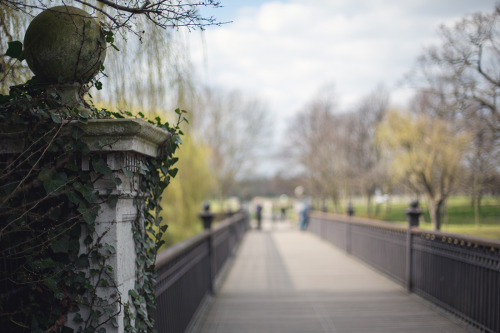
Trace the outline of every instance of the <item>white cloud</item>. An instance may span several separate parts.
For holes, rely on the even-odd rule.
[[[283,132],[286,120],[312,97],[318,89],[326,83],[334,82],[341,108],[348,109],[361,97],[367,94],[379,84],[384,83],[392,90],[411,67],[424,46],[436,40],[436,29],[441,23],[454,21],[468,13],[494,10],[495,0],[474,1],[464,0],[413,0],[409,1],[391,0],[344,0],[260,1],[257,7],[235,7],[245,4],[237,0],[227,0],[222,3],[232,8],[234,23],[206,31],[208,66],[208,76],[211,84],[231,89],[238,89],[267,99],[278,124],[278,132]],[[394,89],[393,99],[401,105],[409,94],[408,89]],[[199,61],[202,57],[201,47],[193,43],[194,60]]]

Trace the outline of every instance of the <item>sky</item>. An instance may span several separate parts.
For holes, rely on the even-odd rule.
[[[210,10],[205,13],[215,16],[220,22],[233,21],[218,27],[207,27],[201,39],[199,33],[189,36],[192,61],[202,81],[209,85],[229,90],[236,89],[250,96],[255,96],[266,102],[273,122],[276,126],[272,140],[276,145],[285,138],[288,121],[323,87],[333,84],[339,109],[344,112],[353,109],[358,101],[381,84],[385,85],[391,94],[391,106],[404,107],[412,93],[411,88],[403,84],[405,75],[410,71],[418,56],[427,47],[438,41],[437,29],[442,24],[451,25],[466,15],[477,12],[493,12],[496,0],[301,0],[263,1],[221,0],[223,8]]]

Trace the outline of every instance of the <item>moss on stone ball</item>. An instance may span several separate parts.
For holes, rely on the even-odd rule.
[[[81,9],[69,6],[58,6],[46,10],[35,17],[28,27],[24,40],[24,54],[29,67],[37,77],[48,83],[70,83],[74,82],[87,83],[97,74],[105,59],[106,45],[102,29],[97,20]]]

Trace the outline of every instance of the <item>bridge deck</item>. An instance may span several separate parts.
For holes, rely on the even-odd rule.
[[[331,332],[340,333],[353,332],[357,333],[368,332],[423,332],[427,333],[466,332],[463,328],[414,295],[409,295],[403,288],[342,251],[310,234],[293,229],[286,224],[277,222],[273,231],[268,222],[262,231],[252,230],[245,237],[224,283],[195,331],[206,333],[284,332]]]

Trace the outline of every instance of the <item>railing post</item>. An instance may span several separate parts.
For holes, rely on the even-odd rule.
[[[211,232],[208,238],[208,243],[209,269],[208,273],[209,279],[209,291],[213,296],[214,292],[214,283],[216,270],[215,261],[214,235],[211,230],[211,226],[215,216],[215,214],[210,211],[210,205],[208,202],[203,204],[203,211],[198,215],[202,221],[204,230]]]
[[[419,203],[416,199],[410,203],[410,206],[405,212],[408,221],[406,247],[406,288],[409,293],[412,289],[412,277],[413,273],[412,269],[413,263],[413,258],[412,235],[411,228],[419,226],[419,218],[422,212],[418,207]]]
[[[346,222],[346,252],[349,254],[351,254],[352,250],[352,246],[351,241],[352,243],[351,228],[351,224],[350,222]]]

